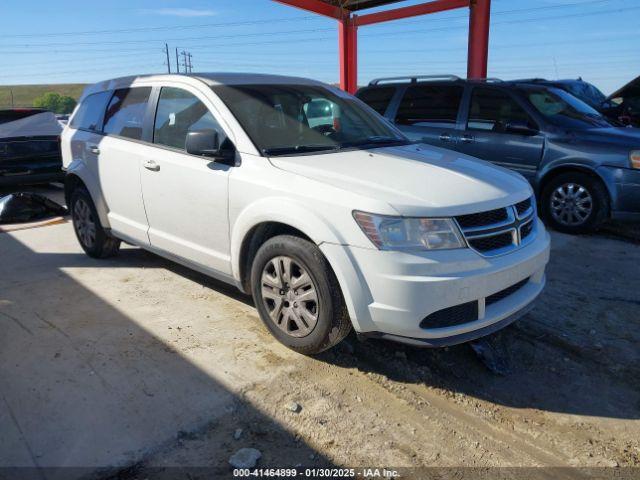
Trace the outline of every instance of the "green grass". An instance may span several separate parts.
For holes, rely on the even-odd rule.
[[[0,85],[0,108],[4,108],[11,107],[11,90],[13,93],[14,106],[19,107],[32,107],[34,99],[48,92],[53,92],[69,96],[77,100],[81,94],[86,85],[84,84],[49,84],[47,85]]]

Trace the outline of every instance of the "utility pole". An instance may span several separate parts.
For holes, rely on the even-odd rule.
[[[13,109],[14,105],[14,99],[13,92],[11,88],[9,88],[10,95],[11,99],[11,106]]]
[[[167,43],[165,43],[166,62],[168,70],[168,73],[171,74],[171,66],[169,54],[169,48]]]
[[[175,50],[176,68],[177,73],[180,73],[179,62],[178,47],[176,47]]]
[[[188,56],[189,73],[192,73],[192,54],[189,52],[187,56]]]

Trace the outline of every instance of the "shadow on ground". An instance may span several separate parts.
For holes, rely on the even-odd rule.
[[[138,249],[125,249],[119,258],[103,263],[75,253],[36,253],[6,233],[0,237],[0,256],[17,267],[8,269],[9,262],[4,260],[0,266],[0,402],[0,467],[22,467],[12,470],[0,469],[1,478],[70,478],[76,476],[115,475],[119,478],[132,478],[148,456],[201,437],[207,437],[215,448],[207,453],[209,470],[201,471],[203,479],[232,476],[228,459],[238,448],[277,443],[278,448],[263,449],[262,465],[291,466],[308,463],[312,454],[314,465],[331,465],[328,460],[222,384],[218,378],[225,378],[225,365],[220,363],[213,376],[206,373],[163,339],[151,333],[149,328],[127,314],[127,306],[114,299],[107,301],[98,292],[90,290],[67,273],[70,268],[162,268],[180,269]],[[239,439],[234,439],[235,426],[242,420],[256,426]],[[240,299],[230,288],[206,279],[206,286]],[[171,478],[188,478],[170,468]]]

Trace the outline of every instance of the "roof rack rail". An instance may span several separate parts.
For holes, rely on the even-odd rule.
[[[429,75],[409,76],[389,77],[383,78],[379,78],[372,80],[369,84],[369,86],[373,86],[382,83],[404,81],[409,81],[412,83],[416,83],[420,80],[445,80],[454,81],[461,80],[461,78],[455,75],[450,75],[447,74],[443,75]]]

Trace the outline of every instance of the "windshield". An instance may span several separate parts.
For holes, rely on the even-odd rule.
[[[281,85],[254,85],[216,86],[212,89],[228,107],[262,154],[271,156],[296,154],[310,152],[329,152],[351,147],[360,148],[372,148],[380,146],[404,144],[410,143],[408,139],[382,118],[365,107],[356,99],[336,89],[313,85],[303,85],[283,84]]]
[[[606,98],[602,92],[594,86],[589,83],[582,81],[578,81],[576,82],[571,82],[566,85],[566,89],[573,95],[594,108],[597,108],[605,102]]]
[[[586,129],[593,128],[605,128],[615,126],[594,109],[582,101],[565,91],[557,88],[527,88],[526,95],[529,101],[535,108],[540,113],[551,123],[557,126],[568,128]]]

